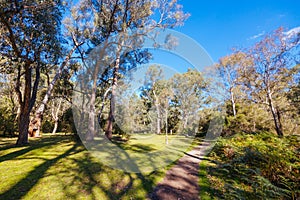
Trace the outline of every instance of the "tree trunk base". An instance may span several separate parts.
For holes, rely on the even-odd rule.
[[[19,117],[18,121],[19,125],[18,130],[19,128],[19,134],[16,144],[18,146],[27,145],[29,144],[28,139],[29,120],[29,115],[22,115],[22,113]]]
[[[94,141],[94,134],[90,133],[89,132],[86,138],[87,139],[85,140],[89,142]]]
[[[105,136],[108,138],[106,139],[112,140],[112,131],[107,131],[105,134]]]
[[[31,143],[27,142],[22,143],[17,141],[16,146],[20,146],[18,147],[25,146],[29,146],[30,144]]]

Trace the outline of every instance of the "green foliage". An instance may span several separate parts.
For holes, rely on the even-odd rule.
[[[54,126],[53,122],[52,122],[48,120],[44,120],[42,124],[42,125],[41,129],[42,127],[42,132],[47,133],[51,133],[54,127]]]
[[[245,102],[236,104],[236,108],[237,112],[236,116],[233,116],[231,112],[230,106],[231,106],[229,102],[227,104],[227,112],[225,120],[225,126],[223,130],[223,135],[233,135],[241,132],[250,133],[255,133],[263,131],[268,131],[272,130],[272,126],[270,125],[272,122],[270,118],[268,117],[268,113],[261,105],[257,104],[250,104],[245,101]]]
[[[59,121],[59,125],[57,131],[58,132],[72,133],[76,133],[76,128],[74,123],[72,110],[73,109],[69,108],[63,114]],[[49,118],[44,120],[42,126],[42,132],[47,133],[51,133],[53,129],[54,125],[54,121]]]
[[[13,90],[13,86],[5,82],[8,81],[9,76],[5,76],[0,74],[0,97],[1,95],[0,102],[0,131],[4,136],[8,133],[12,136],[17,129],[17,122],[16,118],[17,114],[17,107],[15,106],[16,102],[15,97],[12,90]]]
[[[220,139],[210,154],[210,158],[215,161],[216,165],[209,167],[210,181],[215,193],[220,197],[228,199],[252,199],[256,198],[263,199],[295,199],[300,197],[300,181],[299,176],[300,160],[299,151],[300,149],[299,136],[295,135],[291,135],[284,138],[280,138],[268,133],[261,133],[256,135],[250,135],[238,134],[233,137]]]
[[[201,189],[200,190],[200,199],[206,200],[210,200],[213,199],[211,194],[212,192],[212,190],[210,188],[210,182],[208,177],[209,177],[207,173],[207,165],[209,165],[209,162],[204,160],[200,162],[199,179],[199,185]]]
[[[0,129],[3,135],[6,135],[8,133],[12,136],[17,129],[16,124],[15,116],[10,114],[7,114],[7,109],[2,107],[0,107]]]
[[[9,73],[16,71],[15,65],[25,65],[26,62],[30,62],[31,66],[40,65],[46,65],[47,63],[56,62],[61,52],[61,47],[59,34],[60,30],[60,22],[62,15],[62,6],[60,0],[53,0],[45,2],[35,0],[15,1],[1,1],[0,8],[0,41],[1,45],[0,50],[0,55],[5,58],[8,58],[6,62],[1,63],[0,67],[4,72]]]
[[[299,107],[300,103],[300,81],[297,86],[293,87],[288,95],[289,98],[295,106],[296,108],[297,106],[298,114],[300,114],[300,105]]]
[[[76,128],[75,126],[73,117],[72,108],[70,108],[66,110],[63,115],[62,118],[60,125],[60,130],[61,132],[76,133]]]

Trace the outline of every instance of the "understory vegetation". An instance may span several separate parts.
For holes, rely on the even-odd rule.
[[[265,132],[258,134],[237,134],[231,137],[226,137],[219,139],[211,153],[209,155],[204,168],[202,167],[202,176],[206,176],[206,184],[200,183],[200,186],[208,186],[202,194],[203,197],[218,199],[298,199],[300,196],[300,178],[299,174],[300,166],[300,135],[290,135],[283,138],[274,137],[273,134]],[[206,171],[203,170],[206,166]]]

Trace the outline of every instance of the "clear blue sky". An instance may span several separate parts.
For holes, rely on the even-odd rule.
[[[179,0],[179,3],[184,6],[184,11],[192,14],[186,22],[184,26],[176,29],[176,30],[188,35],[194,39],[204,47],[216,63],[219,58],[230,53],[230,48],[235,47],[248,47],[256,41],[260,39],[262,35],[270,32],[281,26],[287,29],[291,29],[300,26],[300,0],[258,0],[246,1],[222,0],[216,1],[212,0],[208,1],[196,0]]]

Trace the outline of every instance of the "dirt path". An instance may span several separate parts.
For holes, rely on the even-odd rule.
[[[162,182],[161,182],[154,188],[153,192],[148,195],[148,200],[194,200],[199,199],[199,164],[209,144],[205,142],[203,145],[197,147],[178,160],[175,166],[174,166],[167,172],[165,177]]]

